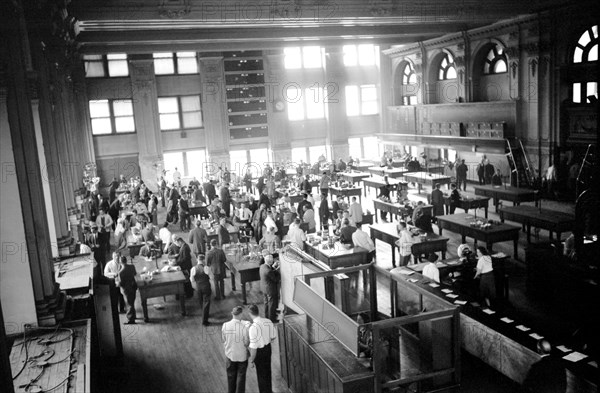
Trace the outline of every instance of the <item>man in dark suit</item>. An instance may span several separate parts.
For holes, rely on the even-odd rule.
[[[309,180],[309,176],[307,175],[301,185],[301,190],[309,194],[312,192],[312,187]]]
[[[551,344],[546,340],[542,339],[537,342],[537,352],[541,355],[541,359],[532,365],[523,384],[523,391],[533,393],[564,393],[567,387],[566,378],[566,371],[561,359],[558,357],[549,355],[552,349]]]
[[[202,228],[201,221],[197,220],[195,227],[189,233],[188,238],[188,242],[191,246],[192,252],[196,258],[202,254],[206,254],[206,247],[208,240],[206,229]]]
[[[457,186],[460,191],[462,185],[464,191],[466,191],[466,187],[468,168],[466,164],[464,159],[463,158],[458,166],[457,164],[456,171]]]
[[[298,212],[298,216],[302,221],[303,217],[304,211],[304,206],[310,206],[312,209],[312,205],[308,200],[308,195],[306,192],[303,196],[303,200],[298,203],[297,212]]]
[[[265,310],[264,314],[266,318],[270,319],[273,323],[277,323],[277,309],[279,302],[279,285],[281,278],[278,270],[272,255],[266,255],[264,258],[265,263],[260,266],[259,271],[261,282],[261,291],[263,292],[265,304]]]
[[[229,184],[226,182],[221,186],[220,191],[220,198],[223,204],[223,208],[227,217],[231,217],[230,216],[231,198],[229,188]]]
[[[198,255],[197,260],[197,265],[191,269],[191,278],[192,285],[196,291],[202,311],[202,316],[203,322],[201,323],[205,326],[209,325],[208,317],[209,318],[211,290],[210,279],[205,270],[205,255]]]
[[[391,201],[390,200],[390,194],[392,190],[393,186],[389,184],[388,176],[384,176],[384,178],[385,184],[379,188],[379,193],[377,196],[377,198],[387,202]],[[387,220],[387,212],[381,211],[380,212],[380,216],[382,220]]]
[[[97,272],[99,272],[99,276],[101,276],[104,269],[104,265],[105,259],[103,252],[100,246],[100,238],[98,232],[98,228],[96,224],[92,222],[91,226],[91,230],[89,232],[86,227],[86,232],[84,235],[84,242],[91,250],[93,254],[94,259],[97,264]]]
[[[440,189],[441,185],[437,182],[431,194],[431,203],[433,206],[433,213],[434,217],[444,215],[444,203],[445,205],[443,193]]]
[[[217,198],[216,197],[216,190],[214,184],[209,180],[211,179],[207,179],[203,184],[204,193],[207,199],[208,199],[207,203],[211,203],[213,199]]]
[[[192,266],[192,259],[191,250],[188,244],[184,242],[183,238],[178,237],[176,242],[179,248],[179,252],[175,260],[171,262],[171,266],[179,266],[181,270],[186,278],[186,282],[184,286],[185,293],[187,298],[193,297],[193,290],[189,279]]]
[[[226,264],[227,259],[225,253],[218,246],[217,239],[212,239],[210,243],[211,249],[207,252],[206,257],[207,266],[210,267],[213,277],[213,281],[215,285],[215,300],[220,300],[225,297],[224,281],[226,276]]]
[[[184,194],[179,200],[179,206],[178,211],[180,224],[180,228],[182,232],[190,230],[190,214],[189,205],[187,200],[187,196]]]
[[[355,227],[350,225],[350,223],[349,219],[345,218],[344,218],[340,232],[340,242],[343,244],[348,244],[352,245],[353,244],[352,239],[352,237],[353,233],[358,229]]]

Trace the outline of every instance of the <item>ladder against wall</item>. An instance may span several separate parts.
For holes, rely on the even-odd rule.
[[[511,172],[510,177],[512,186],[529,188],[533,187],[534,179],[532,169],[524,147],[520,139],[514,137],[514,140],[506,139],[505,155],[506,155]]]
[[[600,163],[597,156],[596,147],[590,144],[586,149],[586,153],[582,161],[577,178],[576,185],[576,195],[579,196],[584,191],[588,189],[592,186],[592,179],[594,176],[594,171],[598,171],[598,166]],[[597,175],[595,181],[598,181]]]

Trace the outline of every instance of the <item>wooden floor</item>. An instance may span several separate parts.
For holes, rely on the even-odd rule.
[[[150,323],[145,323],[140,318],[137,325],[121,325],[125,357],[121,361],[106,361],[98,366],[94,383],[97,392],[201,392],[214,393],[227,391],[225,360],[220,334],[221,324],[231,318],[230,311],[234,306],[242,304],[241,291],[231,292],[230,281],[226,280],[226,299],[211,302],[210,326],[202,326],[199,306],[196,298],[187,300],[188,317],[180,316],[179,303],[172,297],[149,299],[149,309]],[[468,354],[463,354],[463,360],[461,392],[511,392],[517,390],[517,386],[507,378]],[[560,330],[569,331],[573,327],[552,313],[524,296],[524,267],[516,262],[513,266],[511,286],[511,304],[517,309],[530,314],[532,319],[542,323],[550,321]],[[280,375],[279,349],[277,341],[274,346],[272,358],[273,392],[287,392]],[[391,255],[389,245],[377,244],[377,264],[385,268],[391,268]],[[246,392],[258,392],[255,369],[247,369]],[[460,240],[459,236],[446,231],[444,235],[450,237],[447,256],[455,256]],[[258,283],[254,283],[248,294],[248,303],[263,303]],[[512,242],[505,242],[494,245],[494,250],[512,254]],[[520,258],[524,260],[525,234],[521,233],[519,244]],[[371,199],[363,200],[363,206],[373,211]],[[165,213],[163,207],[159,211],[159,223],[164,219]],[[139,319],[142,314],[139,298],[136,305]],[[382,303],[387,301],[387,294],[378,293]],[[498,219],[492,208],[490,212],[490,219]],[[154,304],[164,305],[164,309],[155,309]],[[177,233],[179,227],[171,226],[171,230]],[[125,322],[125,315],[120,315],[121,323]],[[541,240],[548,234],[542,231]]]

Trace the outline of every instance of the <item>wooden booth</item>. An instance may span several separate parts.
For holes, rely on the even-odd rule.
[[[391,392],[401,388],[413,391],[448,391],[458,386],[460,381],[460,330],[459,311],[456,306],[385,270],[371,264],[305,274],[294,279],[292,300],[303,314],[287,315],[279,327],[282,376],[291,392]],[[379,294],[388,292],[389,296],[377,296],[377,285],[384,286]]]

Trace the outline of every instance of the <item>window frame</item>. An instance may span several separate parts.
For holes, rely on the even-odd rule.
[[[484,60],[483,67],[483,75],[498,75],[503,74],[508,72],[508,63],[505,52],[501,46],[497,44],[487,52]],[[495,70],[497,63],[502,61],[505,65],[505,71],[498,72]],[[490,53],[493,53],[493,58],[489,59]]]
[[[571,52],[570,61],[573,64],[584,64],[596,62],[599,60],[589,60],[589,54],[591,50],[594,46],[600,45],[600,35],[598,32],[598,25],[592,25],[583,32],[578,38]],[[590,40],[585,46],[580,44],[581,39],[587,34]],[[581,51],[581,61],[575,61],[575,55],[578,49]],[[595,34],[593,33],[595,28]]]
[[[448,72],[453,67],[455,74],[457,73],[453,55],[448,52],[444,52],[444,56],[441,59],[438,66],[437,73],[438,73],[437,80],[440,81],[452,80],[457,79],[456,77],[450,78],[448,76]],[[447,64],[444,68],[442,65],[445,59]],[[443,74],[440,77],[440,71]]]
[[[117,99],[104,99],[88,100],[88,108],[92,101],[108,101],[109,116],[108,117],[110,121],[111,127],[111,133],[95,134],[92,125],[92,120],[94,119],[107,118],[105,117],[92,117],[91,112],[89,117],[90,121],[90,127],[93,137],[95,137],[121,135],[133,134],[137,133],[137,128],[135,122],[135,113],[133,109],[133,99]],[[133,119],[134,129],[133,131],[125,131],[121,132],[117,131],[116,125],[116,121],[117,117],[114,110],[114,102],[123,102],[128,100],[131,104],[132,112],[131,116],[117,116],[119,117],[130,117]]]
[[[198,129],[204,129],[204,123],[203,110],[201,96],[198,94],[192,94],[190,95],[166,96],[157,97],[157,103],[158,107],[159,125],[161,132],[178,132],[191,130]],[[179,128],[167,129],[163,129],[160,123],[160,115],[174,114],[174,112],[164,113],[160,113],[160,107],[158,103],[161,98],[176,98],[177,104],[177,111],[179,122]],[[200,114],[201,125],[193,127],[185,127],[184,119],[183,114],[188,113],[197,112],[193,111],[183,112],[182,101],[181,99],[185,97],[197,97],[199,101],[200,105],[200,110],[198,111]]]
[[[344,91],[346,102],[346,109],[345,107],[347,117],[368,116],[380,115],[380,109],[379,107],[380,101],[378,96],[379,92],[378,88],[376,84],[365,84],[361,85],[346,85]],[[365,113],[364,109],[365,103],[371,102],[373,101],[365,101],[363,98],[364,95],[363,90],[367,88],[373,88],[375,91],[375,95],[376,97],[374,101],[376,104],[377,112],[373,113]],[[358,113],[354,114],[348,113],[348,93],[347,95],[348,88],[356,88],[357,92],[358,106]]]
[[[319,45],[309,45],[307,46],[301,46],[285,47],[283,51],[284,53],[284,68],[287,70],[291,70],[308,69],[315,70],[324,68],[323,47]],[[305,57],[305,53],[308,48],[318,48],[319,56],[319,66],[306,66]],[[293,52],[299,52],[299,64],[295,64],[291,68],[286,61],[286,57],[293,54],[286,54],[286,51]],[[298,53],[293,55],[298,56]]]
[[[127,78],[130,76],[129,63],[129,59],[127,53],[108,53],[106,54],[87,54],[83,55],[85,78]],[[118,75],[114,76],[110,75],[110,70],[109,63],[118,61],[125,61],[127,64],[127,75]],[[103,75],[93,76],[88,76],[86,68],[87,63],[101,63],[102,65]],[[108,59],[108,55],[125,55],[125,59]],[[86,56],[100,56],[100,59],[86,59]]]
[[[184,51],[180,52],[159,52],[153,53],[153,63],[155,75],[159,76],[176,75],[195,75],[199,74],[198,57],[198,53],[194,51]],[[180,70],[179,59],[192,58],[192,56],[179,56],[180,53],[194,53],[193,57],[196,62],[196,68],[195,72],[181,72]],[[156,73],[156,59],[170,59],[172,63],[173,67],[173,73]],[[155,55],[165,55],[170,53],[171,57],[155,57]]]

